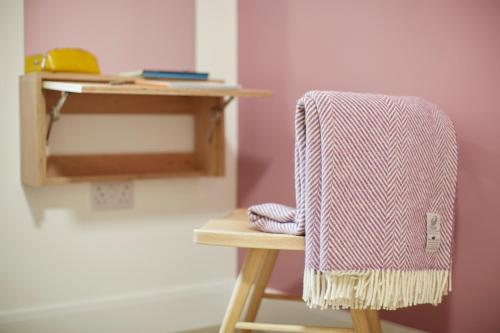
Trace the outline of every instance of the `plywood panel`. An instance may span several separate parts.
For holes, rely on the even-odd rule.
[[[47,173],[48,183],[58,183],[82,181],[92,179],[102,179],[111,177],[120,178],[155,178],[171,174],[179,176],[184,173],[187,175],[199,175],[203,172],[196,168],[194,156],[192,153],[159,153],[157,154],[131,154],[59,155],[49,156],[47,162]]]
[[[195,148],[196,162],[199,168],[205,170],[208,175],[216,176],[220,176],[224,175],[224,156],[225,151],[224,142],[224,112],[219,111],[223,101],[222,97],[213,99],[207,99],[205,106],[197,109],[195,116]]]
[[[62,91],[66,91],[75,93],[90,94],[117,94],[140,95],[163,95],[186,96],[216,96],[221,97],[225,96],[246,97],[262,97],[271,96],[271,91],[255,89],[231,88],[173,88],[156,85],[135,84],[130,81],[124,80],[116,83],[100,82],[76,82],[54,81],[43,81],[43,88],[47,90]]]
[[[41,80],[36,76],[24,76],[20,78],[20,111],[21,153],[21,177],[23,184],[27,185],[38,186],[44,183],[45,169],[45,105],[41,91]]]
[[[206,102],[204,97],[169,96],[127,95],[105,94],[95,95],[70,93],[61,111],[62,114],[185,114],[192,113]],[[48,111],[56,103],[61,92],[44,90]]]

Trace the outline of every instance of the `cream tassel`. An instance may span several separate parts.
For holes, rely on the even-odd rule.
[[[451,271],[445,270],[430,270],[410,271],[388,270],[362,270],[342,271],[320,272],[312,269],[306,268],[304,272],[304,279],[303,298],[309,307],[325,309],[329,308],[338,309],[346,308],[357,309],[385,309],[390,310],[420,304],[428,303],[436,305],[442,301],[442,297],[451,291]]]

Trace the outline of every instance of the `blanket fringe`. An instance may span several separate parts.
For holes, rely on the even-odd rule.
[[[362,270],[321,272],[307,267],[304,272],[304,278],[303,299],[310,308],[333,309],[372,309],[376,310],[383,309],[389,310],[421,304],[428,303],[436,305],[442,301],[442,297],[451,291],[451,271],[445,270],[426,270],[410,271],[388,270]]]

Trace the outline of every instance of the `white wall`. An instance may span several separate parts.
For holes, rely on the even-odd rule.
[[[135,206],[133,210],[106,212],[93,212],[90,207],[90,188],[88,184],[79,184],[40,188],[23,188],[20,182],[18,76],[23,71],[23,2],[19,0],[5,0],[0,3],[0,101],[2,116],[0,123],[0,152],[2,159],[0,172],[0,333],[31,332],[144,332],[169,332],[217,324],[221,318],[236,269],[236,254],[232,249],[197,246],[192,243],[192,230],[208,218],[221,214],[235,207],[236,171],[236,106],[232,104],[226,123],[227,148],[226,177],[221,179],[201,178],[141,181],[135,182]],[[200,0],[197,4],[197,65],[231,81],[236,82],[236,1],[220,0],[216,1]],[[208,38],[215,43],[207,45]]]

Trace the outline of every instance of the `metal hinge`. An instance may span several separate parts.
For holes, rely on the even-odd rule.
[[[234,96],[230,96],[229,98],[224,101],[221,105],[216,107],[213,109],[212,122],[211,126],[209,130],[207,139],[209,143],[212,143],[216,128],[217,127],[222,116],[224,110],[231,101],[234,100]]]
[[[61,112],[61,109],[70,93],[66,91],[62,91],[60,96],[58,100],[55,104],[51,109],[49,123],[47,130],[46,137],[46,143],[48,144],[53,124],[55,122],[59,120]]]

